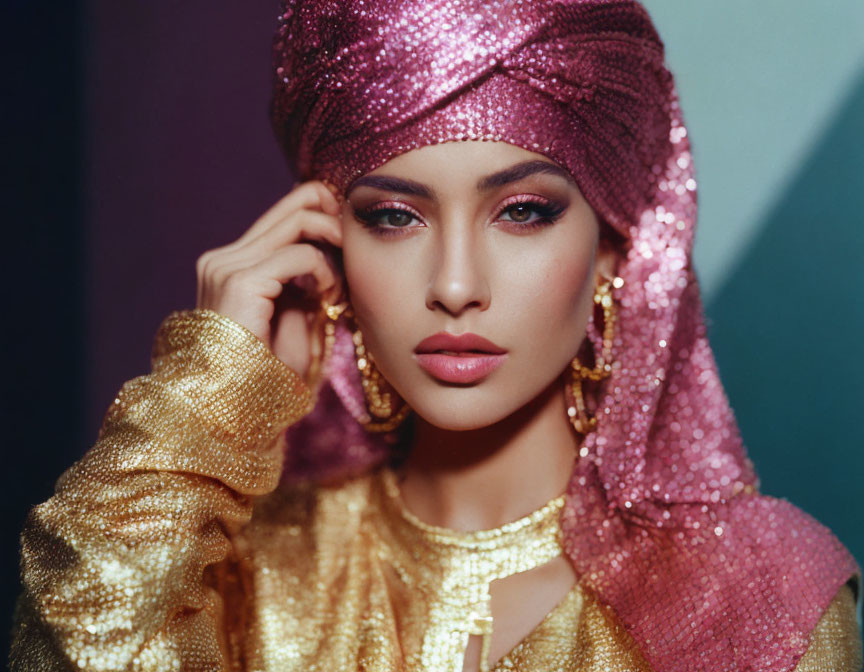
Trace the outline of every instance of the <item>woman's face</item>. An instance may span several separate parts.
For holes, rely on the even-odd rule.
[[[599,245],[599,221],[568,173],[544,156],[504,142],[458,141],[426,146],[401,154],[349,185],[343,209],[343,259],[350,300],[366,346],[380,372],[412,409],[428,422],[443,429],[466,430],[488,426],[512,414],[553,384],[567,367],[584,339],[597,282],[614,274],[615,254]],[[454,335],[477,334],[498,347],[468,342],[420,342],[441,332]]]

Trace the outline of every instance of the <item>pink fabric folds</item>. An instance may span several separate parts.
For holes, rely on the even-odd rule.
[[[625,238],[626,261],[617,270],[626,283],[613,294],[619,306],[614,369],[599,398],[597,431],[589,435],[575,464],[564,519],[566,549],[585,586],[613,608],[657,672],[752,670],[782,672],[792,670],[805,651],[812,628],[840,586],[861,568],[829,530],[787,501],[756,494],[757,480],[720,381],[706,332],[698,281],[690,262],[697,215],[697,190],[689,141],[661,40],[641,4],[627,0],[349,0],[285,2],[274,44],[273,126],[300,179],[328,178],[342,188],[395,155],[426,144],[473,139],[502,140],[545,155],[570,170],[599,216]],[[357,423],[363,403],[347,331],[342,325],[319,405],[308,418],[289,431],[289,477],[329,475],[366,468],[387,456],[387,442],[364,434]]]

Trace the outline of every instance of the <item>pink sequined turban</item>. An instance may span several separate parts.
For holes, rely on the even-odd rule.
[[[564,516],[565,546],[584,586],[613,608],[655,671],[791,671],[806,649],[810,632],[838,589],[861,568],[828,529],[785,500],[757,494],[758,481],[722,387],[706,333],[698,282],[691,265],[697,194],[689,142],[661,41],[643,7],[629,0],[352,0],[286,2],[274,44],[275,85],[272,114],[275,130],[300,179],[327,178],[341,188],[398,154],[423,145],[465,139],[502,140],[543,154],[571,171],[594,210],[626,239],[625,259],[617,270],[626,283],[613,294],[620,308],[614,347],[616,365],[598,400],[598,429],[587,436],[575,465]],[[295,476],[369,467],[387,453],[386,445],[366,435],[355,420],[364,411],[348,333],[342,326],[316,411],[289,432],[289,472]]]

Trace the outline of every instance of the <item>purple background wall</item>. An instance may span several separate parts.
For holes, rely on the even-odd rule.
[[[86,146],[88,167],[84,218],[88,225],[86,376],[82,450],[93,441],[105,408],[123,381],[146,372],[152,335],[168,311],[194,306],[194,260],[206,249],[232,241],[292,185],[269,126],[270,46],[278,9],[277,0],[258,2],[125,2],[88,0]],[[864,362],[848,363],[845,353],[859,349],[863,323],[857,271],[864,256],[861,120],[860,109],[864,80],[858,76],[811,150],[798,157],[791,182],[773,196],[775,205],[752,224],[753,238],[734,260],[735,266],[707,305],[711,337],[723,380],[766,493],[787,497],[831,527],[859,558],[864,558],[864,509],[856,492],[864,474],[864,445],[859,434]],[[719,74],[693,59],[680,63],[698,71],[689,77],[694,111],[714,110]],[[848,34],[816,40],[803,47],[807,62],[821,62],[833,71],[840,68]],[[783,120],[783,110],[808,91],[788,90],[788,100],[757,101],[736,111],[740,118]],[[702,48],[681,38],[699,33],[695,24],[709,15],[706,3],[697,3],[677,23],[678,31],[660,32],[677,38],[668,51]],[[795,25],[807,25],[810,6],[802,1],[752,9],[753,26],[772,26],[778,7],[793,13]],[[756,78],[772,78],[770,64],[739,35],[741,69]],[[712,185],[739,166],[718,159],[716,153],[703,157],[714,162]],[[738,49],[721,29],[703,35],[723,51]],[[699,223],[730,234],[728,222],[703,220]],[[814,343],[833,343],[829,353],[814,356]],[[673,26],[666,3],[650,1]],[[702,126],[703,132],[733,123],[721,116],[714,127]],[[731,191],[720,196],[734,202],[743,195]],[[797,68],[780,57],[775,67]],[[800,380],[801,362],[807,362],[806,380]],[[812,437],[818,437],[821,452],[813,450]],[[728,72],[728,78],[744,78],[743,72]],[[769,189],[754,179],[753,190]],[[801,315],[819,316],[802,324]],[[777,43],[774,50],[797,48]],[[720,15],[731,20],[734,10]]]
[[[0,0],[0,75],[4,79],[0,116],[4,202],[3,290],[5,375],[2,534],[0,560],[0,608],[8,620],[18,588],[18,536],[26,510],[50,496],[56,478],[93,443],[105,409],[124,381],[147,372],[153,333],[169,311],[194,306],[194,261],[204,250],[233,240],[293,185],[268,123],[270,38],[276,22],[278,1],[247,2],[72,0]],[[847,355],[859,351],[864,325],[858,271],[864,258],[863,118],[864,70],[789,188],[760,224],[762,235],[739,260],[732,280],[708,306],[712,336],[724,381],[768,493],[788,497],[831,527],[859,558],[864,560],[863,513],[859,494],[864,468],[860,421],[864,360]]]
[[[122,382],[148,371],[151,339],[161,320],[172,310],[195,307],[194,261],[203,250],[230,242],[292,186],[289,175],[270,130],[267,112],[270,84],[270,42],[277,15],[277,2],[117,2],[113,0],[90,0],[87,9],[88,42],[87,54],[85,218],[88,238],[86,398],[84,444],[94,441],[102,415]]]

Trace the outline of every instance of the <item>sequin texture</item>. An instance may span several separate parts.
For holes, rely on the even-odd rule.
[[[286,0],[274,42],[273,125],[301,178],[326,177],[343,189],[356,176],[411,148],[448,141],[506,141],[542,154],[568,168],[603,221],[624,237],[613,371],[597,398],[598,429],[580,446],[560,518],[561,545],[580,578],[577,587],[537,630],[501,661],[501,669],[638,670],[726,672],[855,669],[861,655],[851,608],[861,584],[858,564],[829,530],[785,500],[763,496],[723,390],[707,336],[697,277],[691,263],[698,190],[687,131],[660,40],[642,6],[627,0]],[[386,553],[375,553],[375,504],[368,474],[334,488],[291,486],[296,478],[370,473],[387,455],[387,442],[365,436],[356,421],[363,404],[348,332],[342,324],[316,407],[302,381],[245,329],[218,315],[192,310],[172,317],[157,336],[152,373],[127,383],[106,416],[97,445],[59,479],[54,497],[32,510],[22,536],[22,590],[11,659],[13,670],[406,670],[411,650],[399,642],[425,633],[396,619],[397,596],[383,577]]]
[[[568,169],[603,222],[626,238],[618,273],[625,283],[612,294],[619,308],[612,373],[598,396],[598,428],[582,444],[563,513],[564,545],[582,581],[615,611],[654,667],[665,670],[791,670],[804,653],[809,635],[840,586],[861,569],[831,531],[785,500],[763,496],[720,380],[707,335],[698,281],[691,259],[696,222],[698,185],[687,130],[661,40],[642,5],[629,0],[478,0],[285,2],[274,44],[273,124],[299,177],[327,179],[343,189],[356,177],[413,148],[450,141],[505,141],[544,155]],[[318,443],[326,463],[310,451],[300,461],[306,473],[359,470],[386,457],[387,448],[375,439],[332,437]],[[350,419],[363,402],[346,346],[331,361],[328,385],[338,403],[319,407],[297,430],[307,436],[336,417]],[[334,462],[340,443],[353,446]],[[349,337],[344,327],[338,335],[344,345]]]
[[[490,585],[492,581],[540,567],[562,554],[559,520],[565,497],[560,496],[532,514],[495,529],[469,533],[456,532],[424,524],[402,506],[395,478],[390,470],[383,470],[383,486],[376,491],[377,501],[373,507],[384,520],[375,526],[380,557],[396,572],[408,597],[402,622],[408,620],[414,624],[411,629],[401,628],[403,646],[413,646],[406,656],[406,668],[413,670],[436,670],[440,672],[461,672],[470,634],[482,637],[481,670],[487,672],[488,649],[494,626],[491,609]]]
[[[309,411],[310,393],[302,381],[245,328],[211,311],[196,310],[170,315],[157,334],[152,373],[126,383],[107,414],[97,444],[59,479],[54,497],[33,509],[22,534],[22,591],[18,604],[10,662],[13,672],[78,669],[97,671],[315,672],[426,672],[453,663],[453,649],[437,658],[423,658],[423,643],[449,634],[429,624],[451,619],[458,632],[485,579],[541,563],[560,552],[560,497],[522,520],[480,533],[442,533],[410,519],[392,496],[386,470],[327,486],[310,484],[277,487],[284,456],[280,429]],[[529,635],[493,665],[493,671],[647,672],[651,669],[614,612],[578,583]],[[856,670],[861,651],[851,587],[843,587],[816,626],[811,645],[796,672]],[[467,551],[479,561],[490,558],[493,571],[472,571],[471,563],[463,564]],[[456,590],[443,591],[439,578],[458,576]],[[392,581],[387,573],[390,567],[401,567]]]

